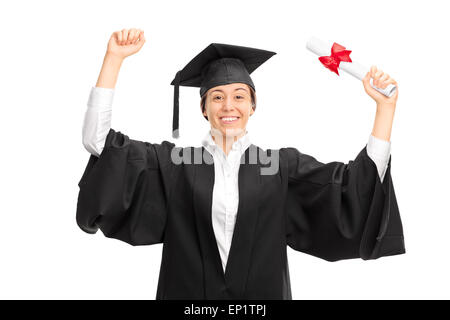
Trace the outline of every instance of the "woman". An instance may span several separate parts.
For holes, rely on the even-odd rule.
[[[252,48],[212,44],[175,76],[174,130],[178,130],[178,85],[201,86],[201,111],[211,126],[200,147],[181,148],[166,140],[159,144],[134,140],[110,127],[113,91],[123,59],[139,51],[145,41],[143,30],[125,29],[112,34],[96,86],[91,92],[83,128],[83,144],[91,155],[79,184],[80,190],[77,207],[77,223],[84,232],[95,233],[100,228],[105,236],[121,240],[133,245],[164,244],[156,299],[291,299],[287,247],[330,261],[354,258],[371,259],[404,253],[403,229],[390,174],[390,136],[398,92],[391,98],[386,98],[371,87],[369,81],[382,88],[396,81],[373,66],[363,81],[366,92],[377,104],[375,123],[367,145],[360,151],[355,160],[345,164],[340,162],[322,163],[294,148],[282,148],[278,150],[264,150],[251,144],[246,125],[256,108],[255,88],[249,73],[275,53]],[[205,57],[219,52],[221,57],[203,66]],[[227,57],[227,51],[242,57],[250,52],[251,60]],[[207,161],[194,161],[199,151]],[[274,163],[277,170],[265,170]]]

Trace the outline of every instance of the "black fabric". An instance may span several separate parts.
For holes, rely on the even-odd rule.
[[[212,87],[233,83],[244,83],[249,85],[256,91],[255,86],[250,76],[250,74],[271,57],[276,54],[275,52],[248,47],[217,43],[211,43],[188,63],[183,69],[177,72],[175,77],[171,83],[174,87],[174,104],[172,134],[174,138],[179,138],[179,125],[178,121],[179,113],[179,86],[200,87],[200,96],[203,96]]]
[[[105,236],[121,240],[133,245],[164,244],[156,299],[292,299],[287,254],[287,247],[330,261],[354,258],[371,259],[405,253],[402,225],[390,174],[391,158],[382,184],[379,178],[375,163],[368,157],[365,146],[353,161],[346,164],[340,162],[322,163],[294,148],[282,148],[278,150],[264,150],[252,145],[246,151],[239,170],[239,206],[227,266],[224,274],[212,226],[211,210],[214,181],[214,166],[211,155],[203,148],[180,148],[167,141],[156,144],[129,139],[126,135],[111,129],[107,137],[105,147],[99,157],[91,155],[80,182],[76,218],[79,227],[86,232],[95,234],[99,228]],[[279,171],[274,175],[261,175],[260,170],[267,165],[265,161],[272,153],[279,151]],[[193,156],[195,150],[202,150],[209,161],[194,165]],[[171,160],[171,152],[192,159],[191,163],[174,164]],[[251,150],[259,150],[263,157],[258,156],[256,163],[249,162]]]
[[[366,146],[355,159],[347,164],[339,162],[321,163],[311,156],[303,154],[294,148],[287,148],[285,152],[289,160],[289,185],[286,205],[287,219],[287,244],[295,250],[310,254],[329,261],[334,261],[353,258],[374,259],[385,256],[404,253],[403,230],[398,206],[390,172],[392,155],[389,159],[388,166],[382,184],[375,164],[367,154]]]
[[[179,92],[180,74],[180,70],[176,75],[174,82],[175,82],[174,91],[174,107],[173,114],[172,137],[175,138],[179,138]]]
[[[234,58],[223,58],[214,61],[208,65],[202,73],[204,74],[200,91],[200,96],[202,96],[211,88],[221,85],[229,84],[234,83],[243,83],[247,84],[251,87],[256,91],[255,86],[244,64],[241,60]]]

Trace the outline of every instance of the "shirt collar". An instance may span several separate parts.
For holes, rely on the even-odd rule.
[[[241,156],[251,144],[250,139],[250,137],[248,132],[246,129],[246,133],[236,141],[233,142],[231,150],[235,150],[238,151]],[[202,145],[212,154],[219,148],[223,151],[215,142],[212,137],[211,132],[211,130],[208,130],[208,131],[202,140]]]

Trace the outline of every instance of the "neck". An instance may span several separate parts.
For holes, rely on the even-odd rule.
[[[246,134],[246,130],[245,128],[241,130],[240,129],[238,134],[236,135],[223,135],[220,131],[211,129],[211,134],[213,139],[217,145],[221,147],[224,153],[228,156],[230,150],[231,150],[233,143]]]

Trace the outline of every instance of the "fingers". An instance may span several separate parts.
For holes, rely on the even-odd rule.
[[[125,44],[128,38],[128,29],[124,29],[121,31],[122,35],[122,41],[118,44],[122,45],[126,45]]]
[[[144,32],[142,29],[139,34],[139,40],[137,40],[136,45],[137,43],[140,47],[141,46],[145,43],[145,39]]]
[[[371,71],[369,71],[363,79],[362,82],[363,82],[364,90],[365,90],[367,94],[371,95],[375,94],[376,95],[377,93],[372,87],[370,84],[371,75]]]
[[[120,45],[122,42],[122,32],[118,31],[119,32],[115,32],[116,37],[117,39],[117,43]]]
[[[395,80],[391,78],[389,74],[385,73],[380,69],[379,69],[375,66],[371,66],[370,71],[366,74],[367,80],[368,82],[372,76],[373,80],[373,85],[379,88],[384,89],[390,84],[394,84],[395,85],[397,84]]]
[[[378,83],[381,85],[385,82],[390,78],[388,74],[386,73],[385,73],[379,78]]]
[[[118,44],[121,45],[137,44],[141,37],[143,37],[143,31],[140,29],[132,28],[130,29],[121,29],[123,30],[116,32],[117,36]]]
[[[362,80],[364,87],[365,92],[378,104],[384,103],[395,104],[397,100],[398,96],[398,85],[396,81],[388,74],[377,68],[376,66],[372,66],[366,74]],[[373,80],[372,85],[378,88],[385,89],[391,84],[396,86],[397,90],[395,92],[391,97],[387,97],[374,89],[370,83],[371,78]]]
[[[129,30],[129,34],[128,41],[126,43],[127,45],[131,44],[135,44],[134,43],[136,37],[137,31],[136,29],[131,29]]]
[[[365,77],[362,80],[362,81],[364,85],[365,86],[371,85],[370,84],[369,82],[371,77],[371,72],[370,70],[366,73]]]
[[[380,83],[380,81],[379,81],[381,77],[382,77],[384,73],[380,70],[376,70],[375,74],[373,76],[373,84],[378,87],[379,87]]]
[[[133,45],[137,43],[138,43],[140,37],[141,31],[140,29],[136,29],[136,31],[133,39],[132,42]]]

